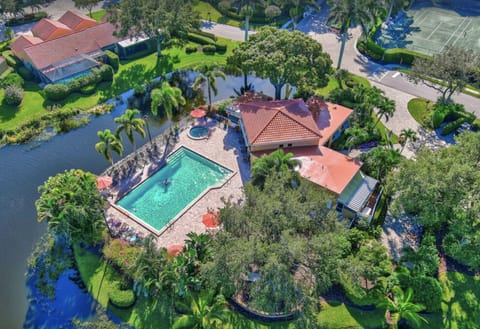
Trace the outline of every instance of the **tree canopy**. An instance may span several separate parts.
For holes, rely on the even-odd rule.
[[[444,234],[443,247],[447,254],[464,264],[476,270],[480,270],[480,257],[477,251],[480,247],[480,133],[465,133],[458,136],[456,145],[435,152],[425,149],[418,153],[415,161],[410,160],[400,163],[398,172],[389,179],[388,188],[395,197],[393,206],[397,213],[403,211],[416,215],[419,221],[426,229]]]
[[[104,206],[104,200],[97,189],[96,182],[96,176],[90,173],[77,169],[73,169],[49,178],[38,190],[41,194],[40,198],[34,203],[37,211],[38,221],[47,221],[49,228],[54,230],[57,234],[64,234],[74,241],[79,242],[93,243],[101,238],[101,233],[104,227],[104,220],[103,216]]]
[[[478,68],[480,65],[480,56],[468,49],[452,47],[446,47],[444,51],[438,54],[434,55],[432,59],[419,57],[414,60],[409,76],[410,80],[417,84],[421,82],[441,93],[441,103],[448,103],[455,92],[461,92],[473,75],[478,74]]]
[[[282,87],[287,83],[294,85],[302,83],[307,83],[313,88],[327,85],[332,63],[329,55],[323,51],[321,44],[302,33],[297,31],[290,32],[286,30],[281,30],[271,27],[264,27],[255,34],[250,37],[248,41],[235,48],[231,56],[227,60],[228,66],[239,67],[244,73],[253,73],[260,77],[268,78],[275,88],[275,98],[280,100]]]

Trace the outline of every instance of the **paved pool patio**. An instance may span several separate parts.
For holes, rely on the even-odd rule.
[[[206,228],[202,221],[202,216],[209,210],[216,210],[224,207],[224,201],[229,199],[235,203],[241,203],[243,199],[243,183],[250,177],[250,166],[245,154],[242,150],[242,140],[240,132],[233,129],[224,129],[223,125],[214,120],[209,120],[207,124],[210,130],[210,135],[208,139],[196,140],[191,139],[187,133],[192,124],[188,124],[180,133],[178,139],[174,146],[169,148],[167,155],[173,152],[180,147],[184,146],[232,170],[234,174],[219,188],[211,189],[184,210],[185,211],[158,236],[155,235],[158,247],[167,247],[173,245],[183,245],[188,233],[193,232],[198,233],[208,233]],[[146,236],[152,233],[147,226],[138,221],[118,207],[114,203],[135,186],[141,183],[156,171],[166,156],[162,153],[165,147],[160,145],[157,157],[150,157],[146,164],[137,168],[113,188],[108,199],[110,205],[106,211],[106,216],[125,223],[136,231]],[[164,143],[164,136],[158,136],[153,141],[158,145]],[[148,144],[136,151],[145,154],[145,150],[149,146]],[[200,123],[204,124],[203,118]]]

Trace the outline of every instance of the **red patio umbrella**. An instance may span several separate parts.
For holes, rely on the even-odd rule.
[[[98,176],[97,179],[97,188],[100,190],[105,189],[111,186],[113,182],[113,181],[112,177],[108,176]]]
[[[220,224],[219,215],[218,211],[213,211],[215,212],[208,212],[203,215],[202,223],[208,228],[215,228],[219,226]]]
[[[207,114],[205,110],[199,109],[195,109],[190,112],[190,115],[195,118],[201,118],[205,116]]]
[[[167,253],[172,256],[175,257],[179,255],[182,251],[183,250],[183,246],[181,245],[173,245],[167,248]]]

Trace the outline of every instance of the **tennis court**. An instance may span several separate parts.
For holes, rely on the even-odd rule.
[[[475,16],[467,16],[463,11],[457,10],[434,7],[422,7],[412,8],[407,12],[401,14],[392,21],[385,23],[377,36],[377,42],[386,48],[405,48],[431,55],[441,52],[447,46],[453,46],[471,49],[480,54],[480,17],[476,11],[476,7],[469,10],[469,15],[477,15]]]

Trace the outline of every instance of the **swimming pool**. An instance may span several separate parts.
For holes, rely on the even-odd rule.
[[[232,172],[232,171],[184,147],[181,147],[167,158],[167,164],[137,187],[117,202],[117,204],[156,230],[161,231],[166,225],[170,221],[180,215],[185,208],[202,195],[209,187],[220,186]]]
[[[207,137],[209,132],[208,128],[203,126],[195,126],[189,129],[189,137],[191,137],[193,139],[202,139]]]

